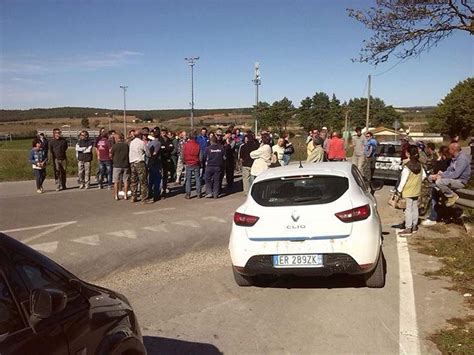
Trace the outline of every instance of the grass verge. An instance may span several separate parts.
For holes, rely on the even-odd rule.
[[[451,278],[453,282],[453,289],[465,294],[474,294],[474,240],[471,236],[465,235],[453,238],[438,238],[430,239],[424,238],[419,240],[419,252],[441,258],[443,265],[441,269],[433,272],[426,272],[425,275],[434,277],[439,276],[447,276]],[[443,354],[474,354],[474,316],[469,316],[465,318],[455,318],[448,320],[450,326],[445,329],[439,330],[428,338],[435,343]],[[466,298],[467,306],[474,310],[474,300],[472,296]]]
[[[31,150],[31,139],[25,140],[15,140],[11,142],[3,143],[0,146],[0,182],[9,181],[34,180],[34,176],[31,165],[28,160],[29,151]],[[78,170],[74,147],[70,147],[67,152],[68,163],[67,166],[67,176],[77,176]],[[47,174],[47,178],[54,178],[52,163],[50,160],[46,169]],[[91,172],[92,175],[96,173],[98,166],[95,158],[92,163]]]

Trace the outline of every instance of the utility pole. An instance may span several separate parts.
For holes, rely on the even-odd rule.
[[[259,85],[261,85],[261,79],[259,69],[259,62],[256,62],[255,64],[254,79],[251,81],[254,83],[255,87],[255,94],[256,98],[255,109],[255,136],[257,136],[258,132],[258,121],[257,116],[258,112],[259,94]]]
[[[126,125],[126,93],[128,86],[122,85],[124,86],[120,86],[121,89],[123,89],[123,99],[124,115],[123,117],[124,131],[123,133],[125,137],[127,136]]]
[[[345,144],[347,147],[349,136],[348,118],[348,117],[350,110],[351,109],[347,109],[347,111],[345,113],[345,123],[344,128]]]
[[[195,129],[194,128],[194,86],[193,81],[194,83],[193,74],[193,69],[196,61],[199,60],[199,57],[186,57],[185,60],[187,62],[191,69],[191,103],[190,122],[191,130]]]
[[[368,90],[367,103],[366,122],[366,134],[369,130],[369,126],[370,110],[370,104],[371,86],[371,75],[368,75]]]

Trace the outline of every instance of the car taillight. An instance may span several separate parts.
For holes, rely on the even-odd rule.
[[[259,217],[248,215],[237,212],[234,215],[234,223],[239,226],[243,226],[248,227],[255,225],[255,224],[259,219]]]
[[[366,219],[370,216],[370,206],[368,205],[367,205],[359,207],[353,209],[341,212],[335,214],[341,221],[347,223],[351,222],[360,221]]]

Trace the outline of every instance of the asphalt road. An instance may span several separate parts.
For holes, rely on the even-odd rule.
[[[384,229],[384,251],[387,263],[387,280],[384,289],[367,289],[359,280],[349,277],[319,278],[283,278],[268,287],[239,288],[234,283],[227,247],[233,212],[245,199],[240,191],[217,200],[199,199],[185,200],[182,194],[145,206],[124,201],[113,201],[111,191],[97,189],[85,190],[72,189],[54,193],[52,181],[46,181],[46,194],[38,195],[31,182],[0,183],[0,229],[40,251],[63,265],[81,278],[115,289],[128,297],[136,309],[149,353],[238,353],[261,354],[265,353],[332,354],[354,353],[375,354],[422,353],[434,351],[432,345],[423,338],[434,324],[419,316],[429,310],[434,320],[442,317],[446,309],[431,309],[451,291],[439,289],[439,285],[423,283],[412,270],[406,241],[396,235],[390,225],[401,220],[401,213],[386,207],[388,187],[377,193]],[[418,263],[434,263],[414,254],[410,257]],[[76,186],[71,179],[69,185]]]

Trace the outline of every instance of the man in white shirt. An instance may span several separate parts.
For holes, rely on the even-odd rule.
[[[132,197],[131,202],[137,202],[138,183],[140,183],[140,195],[142,203],[152,203],[154,199],[148,199],[148,191],[147,170],[145,162],[145,156],[148,151],[146,143],[143,140],[143,136],[142,132],[136,132],[135,137],[130,143],[129,156],[131,175],[131,187]]]

